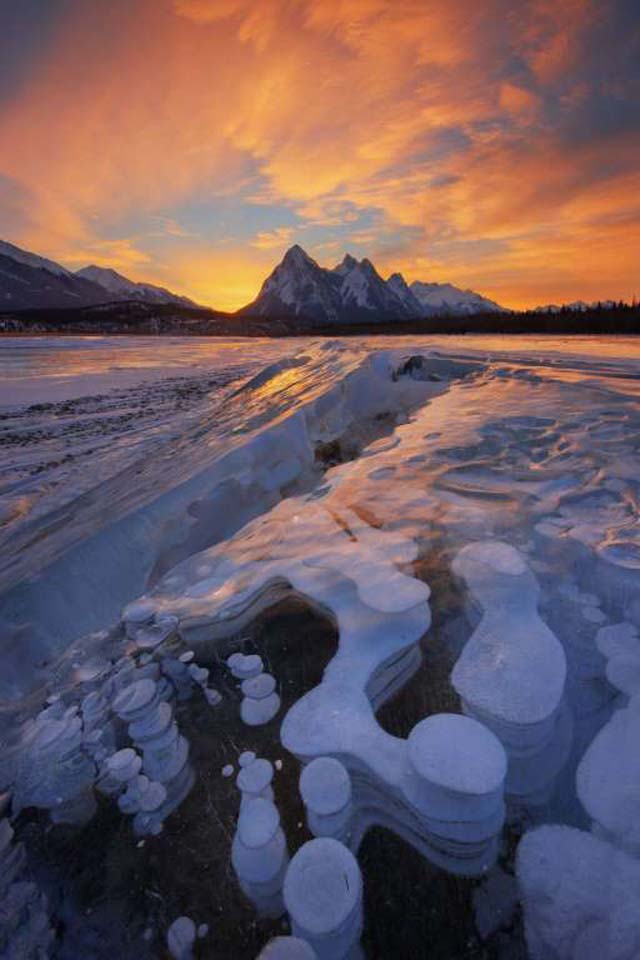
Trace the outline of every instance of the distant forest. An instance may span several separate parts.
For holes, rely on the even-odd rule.
[[[558,312],[532,311],[478,314],[464,317],[442,316],[407,322],[372,322],[365,324],[335,324],[323,326],[314,325],[298,318],[238,316],[198,307],[128,301],[71,310],[67,309],[33,310],[0,314],[0,335],[64,334],[162,335],[255,336],[270,337],[319,335],[324,336],[430,334],[553,334],[572,335],[582,334],[631,335],[640,334],[640,306],[635,302],[631,304],[599,305],[580,311],[563,307]]]

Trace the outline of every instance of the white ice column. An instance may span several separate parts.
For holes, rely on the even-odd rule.
[[[297,937],[288,936],[274,937],[261,951],[256,960],[317,960],[315,952],[307,942]]]
[[[344,842],[349,832],[352,809],[351,799],[352,795],[350,777],[348,771],[340,761],[330,757],[320,757],[310,762],[303,770],[300,779],[300,792],[305,805],[309,829],[316,837],[329,836]]]
[[[361,935],[363,919],[361,872],[354,856],[345,846],[333,838],[321,837],[310,841],[302,846],[291,860],[284,882],[284,898],[294,936],[302,938],[310,944],[319,960],[340,960],[349,956],[357,947]]]
[[[282,886],[288,862],[288,854],[285,836],[281,828],[279,814],[273,802],[262,797],[254,797],[243,802],[232,847],[232,862],[242,889],[251,900],[261,915],[276,917],[283,913]]]
[[[466,861],[492,862],[504,818],[504,785],[507,768],[507,759],[504,748],[496,736],[484,726],[471,718],[455,714],[436,714],[422,721],[413,728],[407,743],[406,765],[402,785],[405,796],[418,813],[427,831],[429,844],[442,855],[445,866],[448,857],[458,868]]]

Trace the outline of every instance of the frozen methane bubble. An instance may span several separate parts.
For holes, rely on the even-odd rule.
[[[640,656],[640,641],[638,627],[630,622],[624,621],[619,623],[606,626],[599,629],[596,635],[596,645],[605,658],[611,658],[621,655]]]
[[[244,655],[240,652],[236,652],[227,657],[226,664],[229,670],[233,673],[236,666],[240,664],[244,659]]]
[[[149,649],[156,646],[175,631],[176,624],[175,620],[162,626],[153,623],[156,616],[156,605],[151,601],[144,598],[131,603],[123,610],[122,619],[127,637],[135,642],[140,649]]]
[[[316,954],[310,945],[305,941],[297,937],[287,936],[280,936],[272,939],[262,950],[258,956],[257,960],[317,960]]]
[[[520,756],[541,749],[551,738],[562,702],[566,675],[566,660],[563,647],[539,616],[538,609],[539,586],[524,559],[514,547],[498,541],[482,541],[465,546],[455,557],[452,571],[465,580],[471,593],[483,609],[482,619],[465,647],[452,672],[452,683],[462,700],[465,710],[491,728],[501,740],[510,756]]]
[[[576,776],[577,795],[588,814],[606,836],[622,847],[635,855],[640,855],[640,752],[640,695],[632,698],[626,708],[616,711],[590,744],[579,765]]]
[[[502,807],[503,786],[507,768],[506,754],[499,740],[484,726],[472,718],[456,714],[435,714],[419,722],[412,730],[407,743],[407,766],[404,783],[405,791],[415,806],[442,820],[476,820],[490,815]]]
[[[90,692],[82,701],[80,710],[83,726],[83,748],[99,766],[115,749],[116,738],[113,724],[110,719],[110,700],[103,690]]]
[[[309,841],[300,848],[292,859],[287,870],[284,883],[284,901],[290,917],[293,935],[308,941],[320,960],[338,960],[347,956],[360,939],[363,919],[362,904],[362,879],[358,863],[350,850],[333,838],[321,837]]]
[[[136,645],[139,650],[150,650],[155,648],[176,634],[178,622],[177,618],[172,616],[164,616],[156,618],[155,622],[143,624],[134,629],[131,624],[127,624],[127,630],[129,634],[133,633],[133,638]]]
[[[516,870],[524,911],[525,931],[529,955],[532,960],[634,960],[640,956],[640,862],[593,835],[567,826],[544,825],[526,834],[519,844],[516,859]]]
[[[617,689],[631,698],[640,693],[640,640],[638,636],[638,628],[633,624],[626,621],[601,628],[596,635],[596,644],[601,653],[607,658],[606,675],[610,684]]]
[[[300,793],[305,804],[309,829],[316,836],[330,836],[343,842],[348,834],[352,809],[351,799],[352,793],[349,773],[341,762],[331,757],[319,757],[310,762],[304,769],[300,777]]]
[[[34,883],[28,881],[23,876],[26,860],[24,844],[13,844],[14,833],[8,819],[0,819],[0,956],[5,960],[42,960],[47,957],[49,948],[55,936],[49,924],[47,900]]]
[[[228,764],[223,767],[221,772],[223,777],[228,778],[232,776],[234,772],[234,768],[232,764]]]
[[[242,805],[232,847],[232,862],[241,887],[261,915],[277,917],[283,913],[282,886],[288,861],[286,840],[280,825],[280,819],[277,809],[271,800],[260,797],[248,798]]]
[[[270,674],[266,673],[262,673],[242,682],[241,689],[244,696],[256,699],[262,699],[269,696],[275,691],[276,683],[275,678]]]
[[[501,743],[492,732],[472,718],[454,714],[437,714],[423,720],[414,727],[407,741],[406,759],[402,785],[404,795],[419,816],[427,842],[439,854],[438,862],[452,871],[466,873],[485,868],[495,859],[498,838],[504,821],[504,784],[507,767],[507,758]]]
[[[272,764],[264,758],[258,758],[246,766],[242,766],[236,779],[236,784],[241,792],[243,805],[247,800],[259,797],[264,799],[273,800],[272,782],[274,773]]]
[[[178,700],[182,702],[189,700],[193,692],[193,679],[189,669],[189,665],[181,660],[174,657],[164,657],[161,662],[161,669],[164,676],[172,685]]]
[[[31,806],[49,810],[52,822],[83,826],[93,816],[95,809],[93,786],[96,773],[95,762],[82,751],[82,721],[74,707],[69,708],[60,715],[60,710],[65,708],[60,702],[44,710],[35,721],[35,734],[20,759],[14,789],[13,806],[16,814],[22,809]]]
[[[248,766],[255,761],[256,757],[255,752],[251,751],[243,751],[239,756],[238,761],[240,768]]]
[[[193,653],[189,651],[191,655],[188,659],[184,659],[185,654],[179,658],[179,662],[186,664],[190,676],[194,683],[200,687],[207,701],[210,706],[216,706],[221,702],[222,698],[219,692],[214,688],[208,686],[209,672],[208,668],[201,667],[192,660]]]
[[[106,763],[106,771],[112,778],[120,784],[126,783],[139,774],[142,766],[142,759],[133,748],[123,748],[110,756]]]
[[[142,770],[152,785],[144,788],[146,804],[143,800],[134,820],[134,828],[137,834],[159,833],[164,819],[180,804],[193,785],[194,777],[188,760],[189,746],[184,737],[180,735],[170,704],[160,698],[159,684],[147,678],[135,682],[121,690],[114,702],[113,707],[117,715],[128,724],[129,735],[142,754]],[[142,786],[139,782],[125,802],[128,812],[134,812],[133,806]],[[162,802],[152,807],[148,805],[161,797],[163,791],[165,796]]]
[[[219,691],[214,688],[208,686],[203,688],[203,692],[207,701],[210,706],[215,706],[219,705],[222,700],[222,696]]]
[[[181,916],[172,923],[167,932],[167,945],[172,958],[175,960],[192,960],[193,954],[193,949],[196,939],[196,928],[195,924],[189,917]]]
[[[226,662],[230,667],[232,674],[236,679],[245,680],[255,677],[262,673],[263,669],[263,662],[260,656],[256,654],[249,655],[235,654]]]
[[[267,673],[261,673],[243,681],[242,686],[243,699],[241,703],[241,717],[244,723],[251,726],[258,726],[268,723],[277,713],[280,707],[280,696],[275,692],[276,683],[275,678]]]

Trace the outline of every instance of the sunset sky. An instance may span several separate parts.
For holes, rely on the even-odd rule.
[[[234,309],[253,299],[264,276],[292,243],[299,243],[324,266],[337,262],[345,251],[371,258],[383,274],[400,269],[408,280],[438,280],[474,288],[508,306],[640,295],[640,15],[636,0],[197,0],[0,0],[0,237],[76,269],[88,263],[113,266],[133,279],[155,281],[220,309]]]

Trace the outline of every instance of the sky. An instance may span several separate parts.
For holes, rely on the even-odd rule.
[[[370,257],[384,276],[399,269],[407,280],[446,281],[476,290],[514,309],[544,303],[640,296],[640,14],[637,0],[208,0],[0,0],[0,237],[76,269],[89,263],[113,267],[133,279],[158,283],[219,309],[233,310],[254,299],[263,279],[291,244],[298,243],[323,265],[337,264],[345,252]]]

